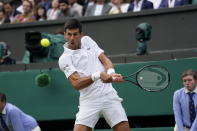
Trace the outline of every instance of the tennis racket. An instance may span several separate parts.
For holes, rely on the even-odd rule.
[[[132,74],[127,76],[123,76],[123,79],[126,81],[130,82],[143,89],[146,91],[152,92],[156,92],[164,90],[169,85],[170,79],[170,75],[168,71],[165,67],[158,65],[148,65],[143,67],[136,72]]]

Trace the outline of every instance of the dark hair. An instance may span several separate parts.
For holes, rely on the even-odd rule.
[[[12,0],[8,1],[6,1],[5,0],[4,5],[8,4],[13,7],[14,5],[15,7],[14,1]]]
[[[182,78],[188,76],[189,75],[193,76],[194,79],[197,80],[197,71],[196,71],[192,69],[187,69],[189,70],[184,71],[182,75]]]
[[[6,102],[6,95],[5,94],[0,92],[0,101],[2,102]]]
[[[66,32],[67,29],[79,29],[80,34],[82,31],[82,26],[80,22],[76,19],[69,19],[69,20],[65,22],[64,28],[64,32]]]
[[[59,0],[59,3],[64,3],[68,5],[69,4],[67,0]]]

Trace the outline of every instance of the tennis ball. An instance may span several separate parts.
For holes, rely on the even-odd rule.
[[[43,38],[40,43],[42,43],[40,44],[44,47],[46,47],[50,46],[51,43],[50,42],[47,38]]]

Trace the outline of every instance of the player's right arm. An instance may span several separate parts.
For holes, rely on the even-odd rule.
[[[93,83],[93,81],[91,77],[91,76],[80,77],[80,75],[76,72],[75,72],[69,76],[68,79],[74,88],[78,90],[82,89],[87,87]]]
[[[68,55],[65,54],[63,55],[59,58],[59,66],[61,70],[62,70],[73,87],[78,90],[85,88],[92,84],[95,80],[100,78],[99,74],[98,76],[98,73],[92,76],[96,76],[94,77],[91,76],[93,75],[87,76],[80,76],[77,71],[75,67],[73,65],[71,57]],[[94,78],[96,79],[93,79]]]

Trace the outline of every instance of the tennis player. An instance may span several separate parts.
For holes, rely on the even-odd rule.
[[[70,19],[65,23],[64,30],[64,34],[65,38],[68,42],[64,46],[64,52],[59,59],[59,64],[60,68],[65,74],[67,78],[75,89],[79,90],[80,94],[79,103],[79,111],[76,115],[76,119],[74,129],[74,131],[92,131],[94,128],[101,115],[103,116],[111,128],[115,131],[130,131],[128,120],[124,109],[121,104],[122,100],[117,94],[116,90],[112,86],[111,82],[123,82],[124,80],[120,74],[116,74],[112,63],[105,55],[103,49],[99,48],[96,42],[88,36],[83,36],[81,23],[75,19]]]

